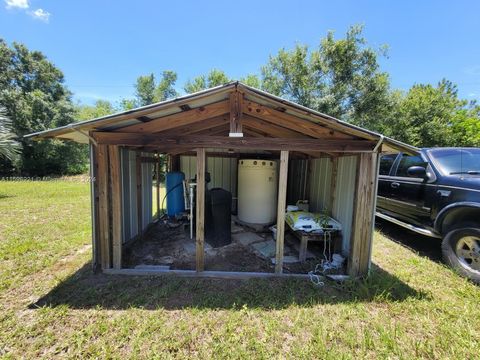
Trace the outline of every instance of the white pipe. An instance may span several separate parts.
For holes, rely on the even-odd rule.
[[[193,211],[194,205],[193,207],[194,199],[194,188],[196,187],[196,183],[189,183],[189,190],[190,210],[190,239],[193,240]]]

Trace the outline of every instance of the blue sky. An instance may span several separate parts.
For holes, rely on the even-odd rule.
[[[116,101],[133,95],[133,84],[137,76],[152,72],[157,74],[166,69],[175,70],[179,76],[178,87],[180,91],[185,81],[214,68],[224,69],[231,78],[238,78],[249,73],[257,73],[270,54],[275,54],[281,47],[292,48],[297,42],[316,46],[328,30],[335,30],[338,37],[342,36],[350,25],[360,23],[365,25],[365,35],[372,46],[389,45],[389,58],[381,61],[383,69],[391,74],[392,87],[407,89],[415,83],[435,83],[444,77],[458,84],[461,97],[480,100],[480,1],[299,1],[195,1],[51,0],[0,0],[0,36],[9,42],[16,41],[24,43],[30,48],[42,51],[64,72],[67,85],[74,92],[76,101],[91,103],[100,98]]]

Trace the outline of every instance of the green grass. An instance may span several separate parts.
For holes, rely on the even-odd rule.
[[[480,289],[457,275],[446,267],[394,242],[377,232],[375,236],[372,273],[365,281],[341,285],[329,283],[324,288],[314,288],[307,280],[266,280],[234,281],[159,277],[127,278],[92,274],[90,270],[90,221],[88,184],[72,181],[56,182],[0,182],[0,358],[193,358],[389,358],[477,358],[480,347]],[[400,230],[401,236],[416,236]]]

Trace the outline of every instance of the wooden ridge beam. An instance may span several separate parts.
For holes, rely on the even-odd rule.
[[[248,101],[243,103],[243,113],[263,120],[276,125],[281,126],[294,131],[302,133],[306,135],[318,138],[351,139],[355,137],[326,127],[321,124],[306,120],[284,112],[270,108],[252,101]]]
[[[335,139],[322,140],[314,139],[292,139],[256,137],[237,138],[233,138],[222,136],[197,136],[193,135],[177,137],[164,137],[156,135],[144,135],[132,133],[104,132],[94,132],[93,135],[98,144],[118,145],[127,146],[147,146],[156,147],[161,151],[166,149],[203,148],[219,148],[240,149],[263,150],[282,150],[301,151],[324,152],[334,153],[335,152],[346,152],[353,153],[373,151],[376,144],[374,141],[350,139],[341,140]]]
[[[216,103],[169,115],[154,119],[148,122],[136,124],[121,128],[115,131],[130,133],[152,133],[159,132],[199,122],[200,121],[227,114],[230,110],[228,101],[221,101]]]

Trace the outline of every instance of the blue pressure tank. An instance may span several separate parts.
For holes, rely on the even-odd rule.
[[[176,215],[185,211],[184,195],[183,182],[185,178],[185,174],[182,172],[169,172],[166,174],[167,208],[167,214],[169,217],[173,217]]]

